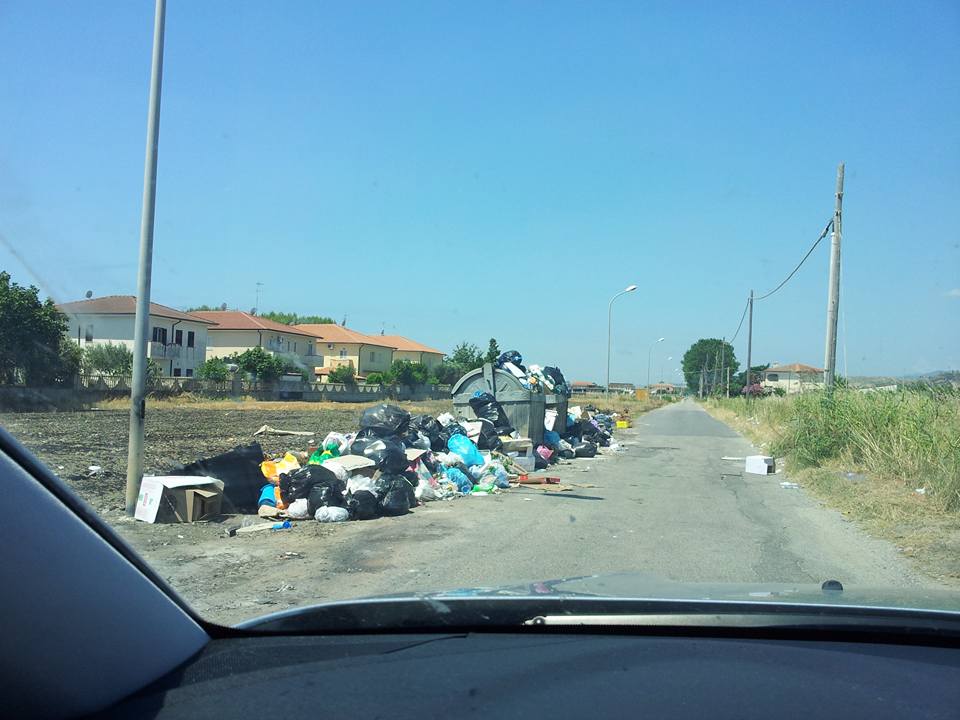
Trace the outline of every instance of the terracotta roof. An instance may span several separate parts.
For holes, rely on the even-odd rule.
[[[294,327],[311,336],[332,343],[345,343],[369,345],[393,349],[393,346],[385,342],[378,336],[369,336],[336,324],[299,324]]]
[[[825,371],[822,369],[799,363],[794,363],[786,365],[780,365],[769,367],[763,372],[767,373],[774,372],[793,372],[803,374],[821,374]]]
[[[400,335],[382,335],[378,336],[372,336],[388,344],[396,350],[400,351],[423,352],[443,355],[443,352],[430,347]]]
[[[596,383],[592,382],[584,381],[575,381],[571,383],[571,387],[598,387]]]
[[[313,337],[308,333],[298,330],[296,326],[287,325],[271,320],[244,312],[226,310],[228,311],[194,311],[193,314],[215,324],[212,328],[208,328],[211,332],[221,330],[268,330],[274,332],[280,332],[307,337]]]
[[[136,297],[132,295],[113,295],[59,304],[57,306],[60,311],[69,314],[95,314],[134,315],[136,311]],[[182,320],[186,320],[208,324],[212,321],[205,319],[198,314],[186,313],[167,306],[150,302],[150,314],[154,316]]]

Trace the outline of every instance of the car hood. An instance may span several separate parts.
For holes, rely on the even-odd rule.
[[[510,585],[465,588],[432,592],[402,593],[326,603],[283,611],[241,623],[237,628],[273,631],[372,629],[478,625],[511,626],[539,615],[572,615],[579,614],[652,616],[656,614],[680,618],[749,614],[753,616],[801,612],[822,617],[837,615],[864,617],[895,614],[936,615],[960,626],[960,593],[945,589],[901,588],[872,588],[832,581],[821,584],[761,583],[742,584],[720,583],[680,583],[644,573],[624,573],[570,577]]]

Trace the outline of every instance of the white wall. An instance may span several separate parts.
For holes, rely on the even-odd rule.
[[[153,327],[167,329],[166,347],[151,342],[148,346],[148,355],[159,364],[164,375],[179,374],[183,376],[192,375],[206,357],[207,341],[207,324],[186,320],[182,321],[151,315],[149,339],[153,336]],[[132,351],[134,347],[134,314],[103,314],[83,313],[67,315],[68,321],[67,338],[83,347],[106,344],[124,345]],[[175,330],[182,330],[182,343],[178,347],[175,343]],[[189,331],[194,332],[194,348],[187,347]],[[93,337],[87,341],[88,332]]]

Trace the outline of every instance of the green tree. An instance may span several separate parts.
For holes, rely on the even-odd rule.
[[[353,366],[348,364],[337,367],[331,370],[328,377],[330,382],[335,383],[342,383],[350,385],[355,384],[355,374]]]
[[[259,347],[254,347],[234,356],[233,360],[243,371],[254,375],[257,380],[265,382],[271,382],[277,380],[285,371],[285,365],[284,361]]]
[[[496,339],[492,338],[489,341],[488,349],[483,359],[487,363],[495,363],[501,353]]]
[[[30,385],[40,385],[68,382],[77,371],[79,354],[65,336],[68,325],[66,318],[49,298],[41,302],[38,290],[35,286],[24,287],[12,281],[9,273],[0,271],[0,383],[24,383]]]
[[[420,363],[416,363],[406,360],[396,360],[392,363],[390,374],[396,383],[401,385],[412,386],[426,383],[429,375],[428,369]]]
[[[87,346],[84,351],[83,366],[86,372],[98,372],[105,375],[117,375],[128,376],[132,374],[133,352],[125,345],[108,343]]]
[[[202,305],[187,308],[184,312],[205,311],[213,311],[220,310],[222,307],[212,307],[203,303]]]
[[[384,373],[374,371],[368,374],[366,378],[366,384],[377,385],[386,384],[384,381],[385,377]]]
[[[731,378],[731,394],[739,393],[746,386],[746,370],[738,373]],[[751,367],[751,380],[754,385],[760,382],[761,373],[769,368],[769,364],[755,365]]]
[[[221,358],[210,358],[200,365],[197,371],[197,376],[201,379],[222,382],[227,380],[229,376],[229,371],[226,362]]]
[[[432,380],[435,384],[454,384],[464,373],[460,366],[448,360],[444,360],[443,362],[433,368],[430,372]]]
[[[305,324],[335,324],[335,322],[331,317],[316,315],[298,315],[297,313],[277,311],[263,312],[259,316],[276,322],[288,325]]]
[[[681,366],[688,390],[695,393],[699,390],[701,377],[703,374],[705,395],[717,392],[725,392],[726,384],[726,368],[730,368],[731,378],[735,374],[739,365],[731,344],[717,338],[701,338],[687,350],[682,359]]]
[[[449,361],[461,369],[461,374],[482,366],[484,361],[483,356],[477,346],[471,343],[464,341],[455,347]]]

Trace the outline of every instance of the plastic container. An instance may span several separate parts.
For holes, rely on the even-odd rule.
[[[459,414],[469,419],[475,419],[476,416],[469,404],[469,400],[476,391],[492,393],[503,408],[511,424],[521,436],[530,438],[535,445],[542,443],[545,405],[545,396],[528,390],[509,372],[495,368],[488,363],[482,367],[467,373],[453,386],[452,393],[455,407]]]

